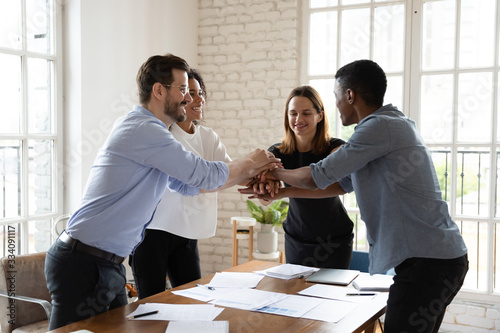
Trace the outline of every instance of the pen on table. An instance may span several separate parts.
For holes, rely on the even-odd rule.
[[[203,287],[213,291],[214,290],[216,289],[213,287],[201,284],[197,284],[197,286]]]
[[[373,296],[377,294],[374,293],[347,293],[346,296]]]
[[[150,315],[159,313],[159,310],[155,310],[157,311],[153,311],[140,314],[134,316],[128,317],[128,319],[132,319],[139,318]]]

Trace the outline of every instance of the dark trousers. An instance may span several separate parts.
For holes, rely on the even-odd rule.
[[[285,233],[285,254],[287,263],[303,265],[313,267],[327,268],[348,269],[351,261],[353,248],[352,237],[342,241],[330,240],[328,237],[326,241],[319,239],[318,243],[303,243]]]
[[[93,256],[75,250],[70,246],[58,239],[47,252],[45,263],[45,274],[48,288],[52,298],[52,312],[50,320],[50,330],[84,319],[91,317],[117,307],[128,304],[125,289],[126,278],[124,266]]]
[[[146,229],[144,240],[136,249],[134,254],[129,257],[129,262],[132,269],[139,298],[141,299],[166,290],[166,280],[167,274],[172,288],[195,280],[201,278],[200,260],[198,251],[197,240],[189,239],[175,235],[165,231],[150,229]]]
[[[428,332],[438,332],[447,307],[456,295],[463,284],[468,268],[468,262],[467,255],[453,259],[409,258],[395,268],[394,283],[390,289],[385,319],[385,333],[415,332],[419,333]]]

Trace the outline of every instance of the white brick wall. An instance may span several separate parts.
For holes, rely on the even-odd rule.
[[[283,133],[282,121],[285,101],[291,89],[299,85],[299,55],[306,50],[300,50],[300,7],[297,0],[268,1],[264,0],[199,0],[199,69],[205,80],[208,96],[206,107],[206,125],[213,128],[220,136],[233,159],[241,157],[258,147],[266,149],[272,144],[280,141]],[[199,245],[203,276],[231,267],[232,239],[231,216],[250,216],[246,209],[245,198],[233,188],[219,193],[218,215],[218,229],[215,237],[200,241]],[[500,332],[500,305],[482,304],[460,301],[455,301],[449,308],[442,325],[441,332]],[[248,243],[242,240],[239,251],[240,263],[248,260]],[[280,249],[283,249],[283,235],[280,234]]]
[[[440,332],[462,332],[467,333],[500,332],[500,304],[486,303],[468,302],[461,300],[455,300],[448,308],[447,312],[442,324]]]
[[[270,145],[280,141],[283,133],[282,121],[285,101],[290,91],[299,84],[299,78],[297,55],[298,39],[298,6],[296,0],[271,1],[259,0],[200,0],[199,5],[199,69],[204,78],[208,93],[206,108],[206,125],[213,128],[221,137],[230,155],[234,159],[242,157],[256,148],[267,149]],[[203,275],[230,268],[232,260],[232,233],[230,216],[250,216],[246,209],[245,196],[240,195],[235,187],[219,194],[218,230],[214,238],[199,241]],[[239,251],[240,262],[248,261],[248,243],[242,240]],[[280,248],[283,249],[283,236],[280,234]]]

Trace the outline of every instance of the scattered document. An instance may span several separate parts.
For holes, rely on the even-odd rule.
[[[236,308],[246,310],[256,310],[265,306],[276,302],[281,299],[286,297],[286,294],[266,291],[254,289],[246,289],[232,289],[232,292],[221,295],[220,297],[209,302],[215,305]]]
[[[175,294],[199,300],[207,299],[206,301],[214,305],[236,308],[247,310],[256,310],[281,299],[287,297],[287,295],[282,293],[271,292],[247,288],[215,288],[211,290],[199,286],[193,288],[177,291],[171,291]]]
[[[304,318],[322,321],[333,322],[338,322],[357,307],[358,305],[354,303],[350,303],[342,301],[334,300],[326,300],[321,303],[302,316]]]
[[[140,304],[137,309],[126,317],[128,318],[150,312],[158,311],[158,313],[142,317],[131,319],[132,320],[154,320],[177,321],[213,321],[223,310],[223,308],[218,308],[210,304],[175,304],[153,303],[147,303],[143,304]]]
[[[229,321],[223,321],[197,322],[187,321],[173,321],[169,323],[165,333],[216,333],[229,333]]]
[[[225,293],[230,292],[230,289],[224,288],[217,288],[209,289],[205,287],[201,286],[194,287],[182,290],[172,291],[172,293],[178,295],[194,299],[205,302],[208,302],[216,298]]]
[[[365,274],[360,274],[353,282],[353,286],[360,291],[389,291],[390,286],[394,283],[392,275],[377,274],[373,275]]]
[[[338,322],[362,303],[369,302],[380,293],[374,289],[360,290],[351,286],[345,287],[321,284],[315,284],[301,291],[296,295],[291,295],[254,289],[264,276],[252,273],[223,272],[216,274],[210,283],[182,290],[172,291],[174,294],[207,302],[211,304],[174,304],[152,303],[140,304],[136,310],[126,317],[140,316],[131,320],[162,320],[171,321],[165,333],[187,332],[220,333],[230,331],[228,322],[214,322],[214,320],[224,309],[214,305],[264,313],[331,322]],[[371,276],[363,274],[356,279],[361,287],[374,283],[379,288],[392,280],[392,276]],[[299,274],[307,274],[307,270],[299,265],[284,265],[276,266],[282,268],[271,271],[278,275],[299,277]],[[139,315],[155,311],[159,312],[143,316]]]
[[[264,276],[252,273],[242,272],[217,272],[214,276],[210,282],[205,286],[216,288],[255,288]]]
[[[265,275],[271,277],[283,279],[303,278],[319,270],[319,268],[305,266],[301,265],[291,264],[283,264],[264,270],[260,271],[256,271],[255,273]]]
[[[325,299],[296,295],[287,295],[286,297],[276,302],[256,310],[262,312],[293,317],[301,317],[308,312],[320,304],[326,301]]]
[[[298,294],[323,298],[334,299],[354,303],[366,303],[372,300],[376,296],[376,292],[367,293],[361,292],[354,288],[320,284],[315,284],[297,293]],[[352,294],[356,294],[357,295],[348,296]]]

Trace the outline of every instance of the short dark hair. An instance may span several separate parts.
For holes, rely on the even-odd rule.
[[[382,68],[376,63],[370,60],[357,60],[344,66],[337,71],[335,78],[344,92],[348,89],[350,89],[359,95],[365,102],[368,106],[382,106],[387,86],[387,78]]]
[[[204,82],[202,77],[200,73],[195,69],[191,68],[189,72],[188,73],[188,79],[193,79],[197,80],[200,85],[200,87],[203,92],[203,96],[206,100],[206,90]]]
[[[173,81],[172,69],[179,69],[188,72],[190,71],[190,67],[184,59],[171,54],[166,54],[164,55],[159,55],[151,56],[139,69],[136,79],[138,87],[140,104],[144,104],[149,102],[151,95],[152,88],[155,83],[159,82],[165,85],[171,84]]]

